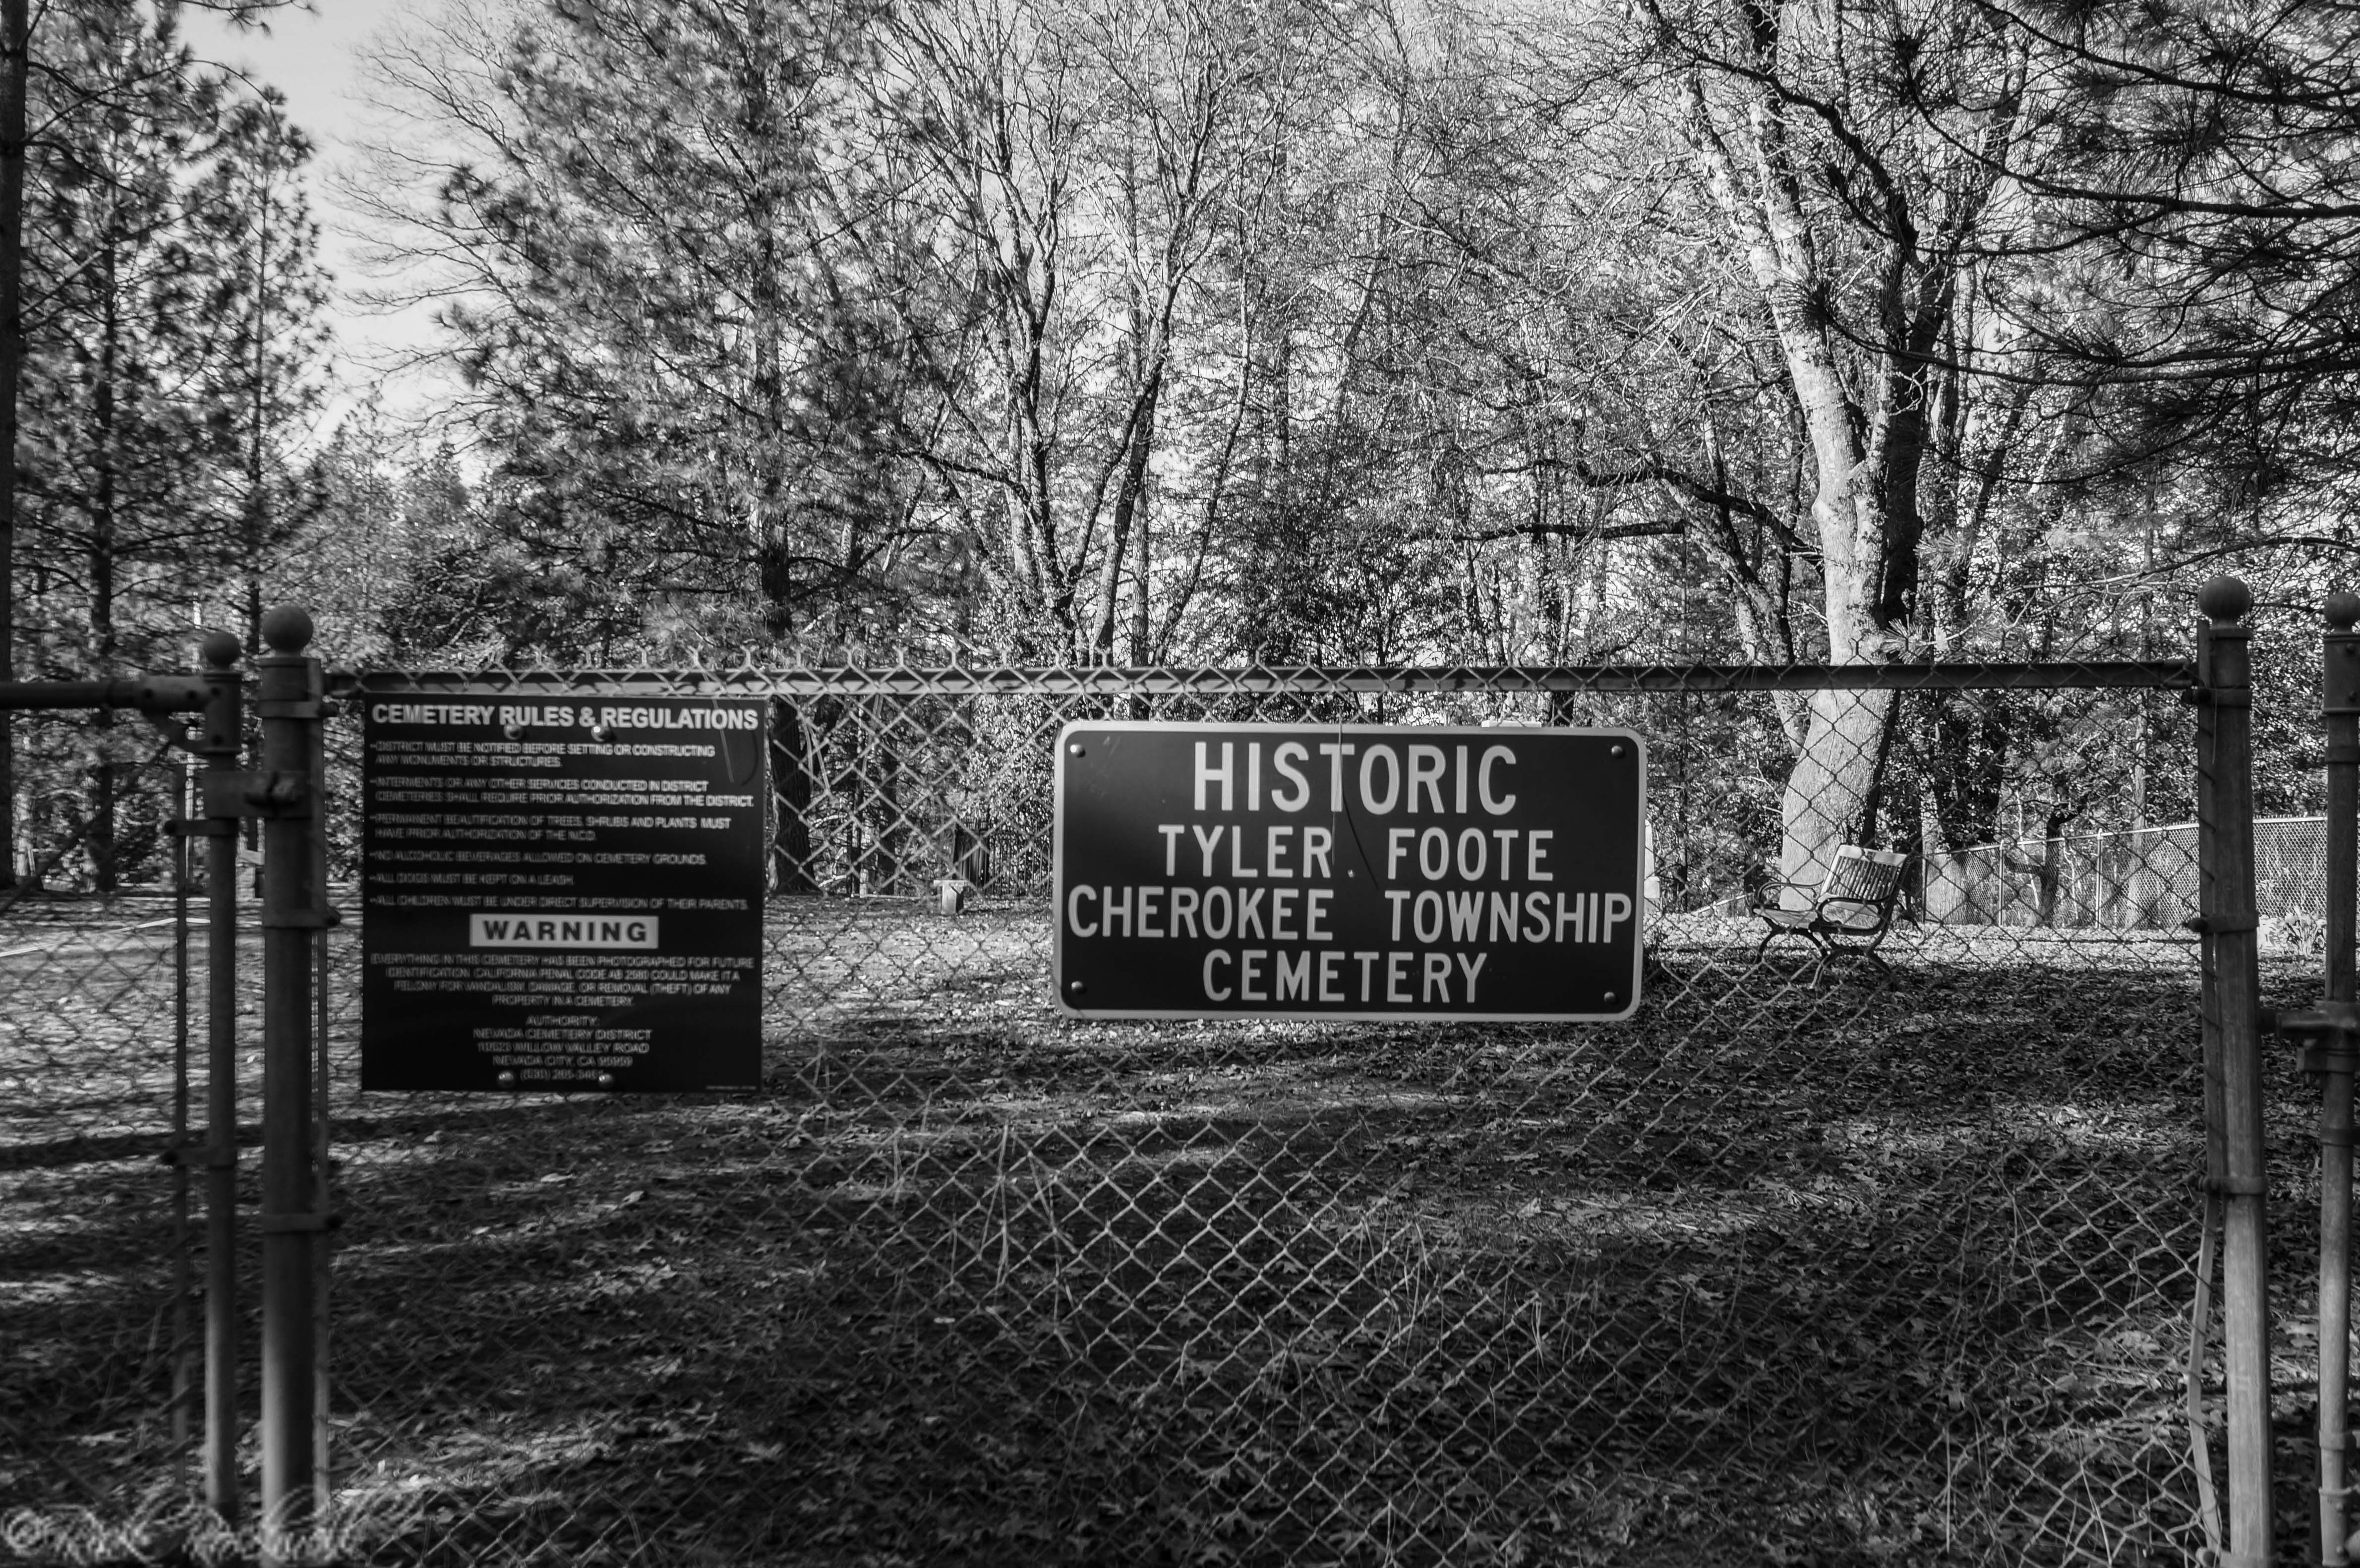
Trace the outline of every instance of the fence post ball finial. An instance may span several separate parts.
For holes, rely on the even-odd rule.
[[[204,663],[218,669],[226,669],[235,663],[241,652],[241,644],[235,636],[225,631],[213,630],[203,634],[199,642],[199,653]]]
[[[2232,623],[2240,620],[2252,608],[2253,599],[2250,589],[2237,577],[2223,575],[2208,580],[2197,592],[2198,605],[2202,614],[2211,621]]]
[[[311,643],[314,629],[313,623],[308,612],[297,605],[282,604],[267,612],[262,618],[260,628],[265,642],[273,649],[282,654],[298,654]]]
[[[2338,632],[2348,632],[2360,623],[2360,594],[2346,591],[2337,591],[2328,594],[2323,606],[2324,618],[2330,629]]]

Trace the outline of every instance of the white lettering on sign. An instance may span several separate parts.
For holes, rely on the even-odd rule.
[[[1362,758],[1360,773],[1361,805],[1371,815],[1387,815],[1394,809],[1400,790],[1400,769],[1394,752],[1389,745],[1371,745]],[[1384,763],[1385,785],[1382,799],[1377,795],[1373,783],[1376,763]]]
[[[1226,811],[1233,809],[1233,742],[1220,742],[1220,767],[1208,768],[1207,742],[1197,741],[1195,746],[1195,810],[1200,813],[1207,810],[1207,787],[1208,783],[1218,783],[1220,789],[1220,810]]]
[[[1278,746],[1273,754],[1273,768],[1292,784],[1293,789],[1273,790],[1270,801],[1274,808],[1290,812],[1300,811],[1307,805],[1311,797],[1311,789],[1308,779],[1297,769],[1296,763],[1307,760],[1308,753],[1301,744],[1290,741]]]
[[[1074,1009],[1149,1017],[1235,1010],[1494,1010],[1496,1016],[1626,1016],[1636,989],[1638,888],[1618,883],[1635,866],[1644,835],[1644,746],[1617,732],[1535,733],[1368,726],[1334,737],[1113,723],[1149,736],[1138,754],[1093,745],[1083,724],[1061,764],[1057,931],[1060,999]]]
[[[1343,759],[1357,751],[1354,745],[1343,743],[1320,743],[1317,747],[1320,754],[1330,759],[1330,811],[1340,812],[1345,810]]]
[[[370,715],[373,722],[383,724],[435,725],[486,725],[492,722],[494,708],[492,704],[411,702],[380,702],[371,705]]]
[[[645,916],[599,917],[572,915],[472,913],[469,917],[469,946],[475,948],[558,948],[653,950],[658,947],[658,919]]]
[[[595,722],[612,728],[735,730],[759,730],[762,719],[759,711],[749,706],[735,705],[727,707],[630,707],[599,706]]]
[[[1407,810],[1413,813],[1418,812],[1421,791],[1431,802],[1430,811],[1439,815],[1444,810],[1440,786],[1445,768],[1445,754],[1440,746],[1415,743],[1407,747],[1408,796]]]
[[[1491,769],[1495,762],[1503,760],[1512,766],[1516,762],[1513,751],[1505,746],[1494,746],[1485,750],[1479,768],[1478,789],[1481,803],[1487,812],[1496,815],[1505,814],[1513,808],[1517,797],[1510,792],[1495,801],[1492,796]]]
[[[751,706],[597,706],[541,703],[529,705],[455,702],[376,702],[369,704],[368,714],[374,723],[406,725],[497,726],[521,725],[531,728],[585,728],[601,724],[613,728],[749,731],[759,729],[762,716]]]

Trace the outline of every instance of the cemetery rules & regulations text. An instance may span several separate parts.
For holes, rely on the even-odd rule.
[[[364,697],[362,1088],[371,1090],[677,1091],[756,1088],[759,1080],[767,704],[758,700],[439,693]]]

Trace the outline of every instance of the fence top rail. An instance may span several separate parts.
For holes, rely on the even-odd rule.
[[[201,678],[190,676],[151,676],[137,678],[77,681],[0,681],[0,710],[21,711],[90,709],[111,711],[121,709],[155,713],[200,711],[205,706],[209,689]]]
[[[1964,855],[2012,850],[2051,844],[2065,845],[2122,841],[2169,834],[2194,833],[2202,825],[2192,820],[2060,835],[2051,838],[2027,837],[1973,844],[1946,854]],[[2253,818],[2254,828],[2322,826],[2328,819],[2315,814]]]
[[[494,694],[509,691],[628,696],[811,697],[832,695],[1073,695],[1507,691],[1631,692],[1747,692],[1831,690],[2129,689],[2194,690],[2201,682],[2191,660],[2021,661],[2017,662],[1919,662],[1857,665],[1806,664],[1770,666],[1719,664],[1542,666],[981,667],[806,667],[579,670],[524,668],[421,672],[381,668],[332,672],[330,691],[347,698],[420,692]]]

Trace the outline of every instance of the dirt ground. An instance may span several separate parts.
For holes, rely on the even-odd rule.
[[[1900,933],[1889,975],[1863,965],[1811,990],[1793,958],[1755,962],[1742,921],[1659,929],[1640,1016],[1613,1026],[1076,1025],[1045,1006],[1040,913],[989,907],[950,921],[903,904],[803,900],[772,915],[764,1089],[748,1096],[503,1098],[338,1093],[332,1347],[339,1561],[398,1563],[2182,1563],[2202,1544],[2185,1401],[2202,1154],[2193,948],[2185,939],[1918,927]],[[115,913],[0,940],[0,1519],[116,1520],[187,1493],[187,1449],[169,1421],[174,1328],[196,1310],[179,1282],[169,1138],[172,932]],[[2273,1092],[2286,1526],[2297,1542],[2306,1516],[2311,1089],[2279,1060]],[[350,1067],[349,931],[335,957],[339,1083]],[[2272,969],[2271,1000],[2302,1001],[2311,984],[2297,961]]]

